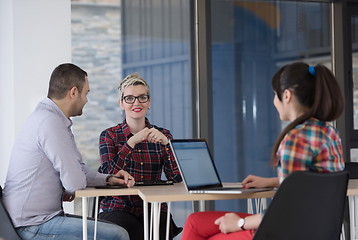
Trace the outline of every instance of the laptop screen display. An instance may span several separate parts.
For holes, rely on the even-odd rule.
[[[189,189],[194,188],[197,186],[221,185],[221,182],[219,178],[212,160],[209,150],[205,141],[178,141],[172,140],[171,143],[175,156],[176,156],[179,167],[187,186]]]

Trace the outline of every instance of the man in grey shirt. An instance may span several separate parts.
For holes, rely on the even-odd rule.
[[[66,63],[55,68],[51,76],[47,98],[41,101],[25,123],[17,138],[13,147],[3,194],[3,200],[19,235],[24,239],[82,239],[82,219],[65,215],[62,208],[62,201],[72,201],[74,197],[74,192],[87,186],[124,184],[131,188],[134,184],[134,178],[124,171],[120,171],[114,176],[89,170],[85,165],[77,148],[71,129],[72,123],[70,117],[81,115],[83,107],[87,102],[87,95],[90,91],[87,73],[75,65]],[[107,223],[99,222],[97,234],[98,239],[112,239],[129,240],[128,233],[119,226]],[[93,231],[93,220],[88,223],[89,231]]]

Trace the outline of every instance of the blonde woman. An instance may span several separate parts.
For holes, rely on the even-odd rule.
[[[150,89],[148,84],[137,72],[126,77],[119,85],[119,95],[118,104],[125,114],[125,120],[116,126],[106,129],[101,133],[99,141],[99,149],[101,160],[100,172],[110,174],[115,174],[121,170],[127,171],[137,181],[160,180],[163,170],[167,179],[176,182],[182,181],[180,174],[172,153],[168,144],[172,136],[169,130],[153,125],[147,120],[146,115],[150,107],[151,101]],[[139,196],[114,196],[108,197],[101,201],[101,212],[99,218],[110,221],[123,227],[128,231],[131,240],[144,239],[143,224],[143,203]],[[165,239],[165,227],[167,206],[163,203],[160,229],[161,239]],[[181,229],[176,227],[172,220],[170,237],[172,237],[180,233]]]

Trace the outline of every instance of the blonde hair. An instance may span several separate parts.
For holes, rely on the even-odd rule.
[[[127,75],[122,81],[119,85],[118,89],[119,91],[119,96],[120,100],[122,100],[124,92],[124,91],[127,87],[132,86],[142,85],[146,88],[148,97],[150,97],[150,88],[147,82],[142,78],[138,72],[135,72],[135,73]]]

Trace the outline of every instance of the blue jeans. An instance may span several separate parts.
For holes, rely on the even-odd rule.
[[[16,229],[21,238],[25,240],[29,239],[38,240],[46,240],[50,239],[61,240],[83,240],[82,227],[82,218],[65,216],[56,216],[48,221],[38,225],[28,226],[24,227],[20,227]],[[129,240],[129,235],[125,229],[117,225],[109,223],[98,221],[97,230],[97,240]],[[91,240],[93,239],[94,229],[94,220],[88,220],[88,239]]]

